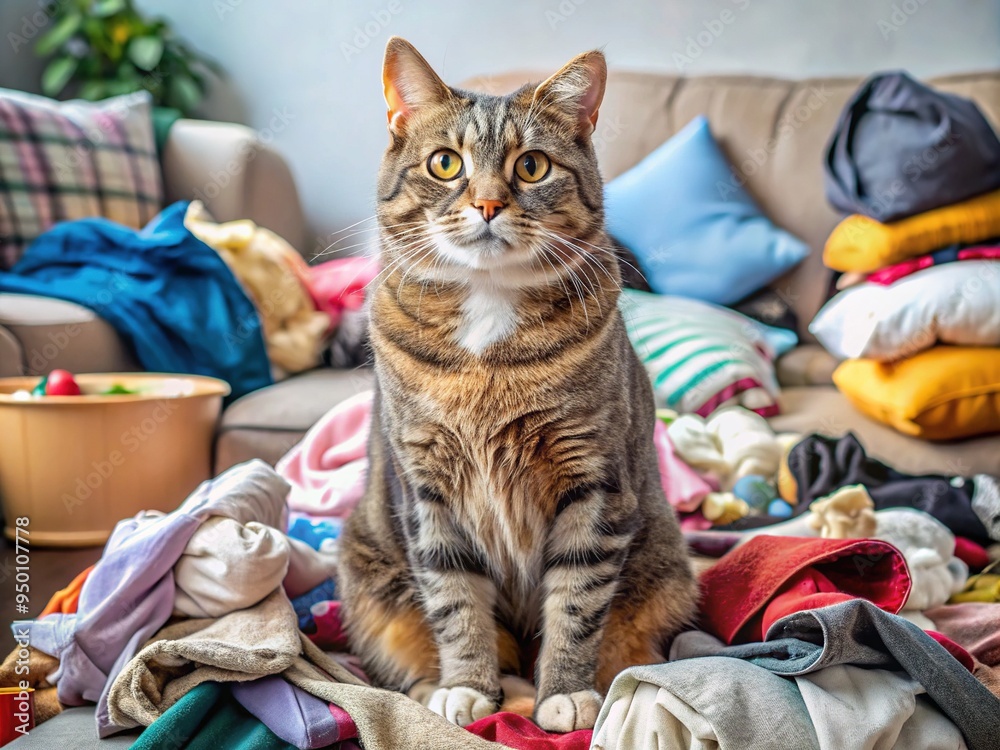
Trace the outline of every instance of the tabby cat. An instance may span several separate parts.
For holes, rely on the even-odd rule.
[[[602,184],[591,139],[605,87],[606,64],[600,51],[580,55],[546,81],[499,97],[447,87],[410,43],[395,37],[388,43],[383,72],[390,141],[379,173],[377,203],[383,270],[371,293],[370,337],[377,381],[369,452],[368,491],[343,530],[340,582],[346,627],[353,647],[376,683],[406,692],[449,720],[463,725],[497,710],[503,698],[501,675],[535,676],[534,720],[544,729],[561,732],[592,727],[608,684],[626,666],[663,661],[664,642],[690,620],[696,603],[696,588],[677,523],[661,489],[652,438],[654,407],[649,380],[630,345],[616,303],[622,274],[603,227]]]

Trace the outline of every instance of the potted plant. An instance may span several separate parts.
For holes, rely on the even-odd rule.
[[[135,9],[132,0],[64,0],[55,5],[51,27],[36,43],[36,54],[51,58],[43,72],[41,83],[43,94],[54,96],[70,94],[91,101],[141,90],[149,91],[156,106],[178,110],[183,116],[191,116],[206,92],[208,73],[221,74],[215,63],[193,50],[178,38],[165,20],[146,18]]]

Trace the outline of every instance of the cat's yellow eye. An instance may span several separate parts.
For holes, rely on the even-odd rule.
[[[531,151],[519,156],[515,164],[515,171],[518,177],[522,180],[529,183],[537,182],[546,176],[550,169],[550,160],[542,151]]]
[[[461,157],[454,151],[450,149],[440,149],[432,154],[429,158],[427,164],[429,172],[436,178],[447,181],[452,180],[460,176],[463,171],[463,163]]]

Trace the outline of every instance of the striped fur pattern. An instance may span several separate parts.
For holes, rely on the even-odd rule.
[[[371,294],[370,334],[377,381],[367,493],[344,529],[340,585],[350,641],[375,682],[407,693],[458,724],[495,712],[504,697],[502,674],[533,678],[537,691],[533,718],[548,731],[592,727],[609,682],[623,667],[662,661],[666,641],[693,616],[697,592],[678,525],[663,495],[652,440],[654,409],[650,384],[629,343],[616,303],[622,274],[603,227],[602,184],[590,139],[604,87],[605,62],[599,51],[581,55],[547,81],[501,97],[449,89],[409,44],[395,37],[387,47],[385,72],[390,138],[379,178],[378,205],[383,268]],[[449,181],[432,176],[428,158],[443,147],[462,157],[462,173]],[[542,151],[551,163],[544,178],[530,183],[518,177],[517,160],[530,151]],[[501,206],[489,219],[483,198]]]

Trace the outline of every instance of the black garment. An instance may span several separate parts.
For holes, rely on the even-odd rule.
[[[864,485],[872,498],[876,510],[897,507],[915,508],[930,514],[955,534],[985,544],[991,543],[986,528],[971,505],[976,483],[971,479],[935,475],[913,476],[902,473],[867,455],[857,437],[851,432],[842,437],[835,438],[814,434],[807,436],[792,448],[788,457],[789,469],[797,484],[797,504],[794,510],[795,517],[809,511],[809,506],[814,500],[825,497],[841,487],[858,484]],[[769,516],[750,516],[726,528],[742,530],[770,525],[786,519]]]
[[[784,297],[772,288],[766,287],[728,307],[750,318],[769,326],[787,329],[798,333],[798,316]]]
[[[958,202],[1000,188],[1000,141],[975,102],[955,95],[938,92],[900,71],[878,74],[865,82],[846,105],[828,143],[824,165],[826,196],[831,205],[847,213],[861,213],[882,222],[892,221]]]

